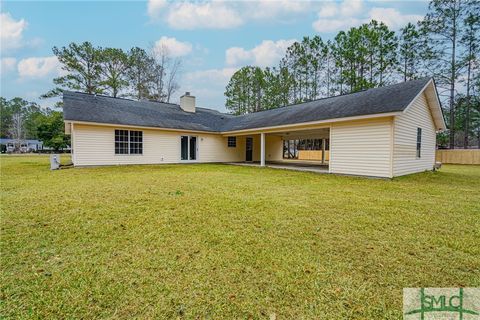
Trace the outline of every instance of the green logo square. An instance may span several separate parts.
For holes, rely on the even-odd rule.
[[[480,320],[480,288],[404,288],[403,293],[403,312],[405,320],[413,320],[417,319],[426,320],[454,319],[465,320],[475,319]]]

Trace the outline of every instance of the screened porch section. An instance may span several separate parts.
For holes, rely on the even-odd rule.
[[[324,128],[322,129],[292,132],[287,132],[282,135],[283,147],[283,160],[294,160],[306,162],[310,162],[313,164],[317,164],[328,165],[329,159],[329,128]]]
[[[265,133],[259,133],[237,137],[243,147],[241,152],[245,152],[241,162],[236,162],[231,164],[251,166],[265,166],[273,168],[315,172],[320,173],[329,173],[329,143],[330,127],[324,128],[314,128],[299,130],[284,131],[284,130]]]
[[[283,159],[290,159],[312,161],[319,161],[327,164],[329,160],[329,139],[303,139],[301,140],[283,140]]]

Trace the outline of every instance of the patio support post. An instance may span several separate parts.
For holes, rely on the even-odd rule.
[[[260,165],[263,166],[265,166],[265,133],[261,133],[261,161]]]
[[[326,139],[322,139],[322,157],[321,161],[322,165],[325,164],[325,147]]]

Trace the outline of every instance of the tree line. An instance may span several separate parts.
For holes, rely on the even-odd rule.
[[[179,87],[177,80],[181,65],[181,59],[171,57],[166,46],[160,46],[152,47],[149,51],[135,46],[127,51],[117,48],[109,48],[95,47],[89,42],[78,43],[71,43],[65,47],[53,47],[53,52],[57,57],[65,74],[53,80],[55,87],[41,97],[46,98],[59,96],[65,89],[93,94],[105,94],[114,97],[130,97],[140,100],[153,100],[163,102],[169,102],[173,94]]]
[[[382,22],[372,21],[339,33],[332,40],[324,40],[320,36],[304,37],[301,41],[293,43],[286,51],[278,66],[263,68],[255,66],[247,66],[240,69],[231,77],[225,91],[227,109],[234,114],[245,114],[337,95],[347,94],[402,81],[407,81],[427,76],[433,76],[437,84],[448,126],[448,133],[439,136],[439,143],[450,147],[459,146],[469,147],[475,139],[480,148],[480,5],[478,0],[432,0],[429,5],[429,10],[424,19],[416,24],[409,23],[397,32],[391,30]]]

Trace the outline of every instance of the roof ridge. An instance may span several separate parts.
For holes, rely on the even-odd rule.
[[[180,107],[179,103],[164,102],[153,100],[147,99],[149,100],[139,100],[121,97],[114,97],[103,94],[92,94],[84,92],[66,90],[62,92],[64,93],[71,94],[79,94],[96,97],[109,98],[118,100],[122,100],[136,102],[150,102],[154,103],[165,104]],[[201,109],[208,110],[219,113],[223,115],[230,115],[230,114],[222,112],[218,110],[212,108],[202,107],[196,107],[197,109]]]
[[[115,97],[103,94],[93,94],[84,92],[76,91],[72,91],[66,90],[62,92],[64,93],[71,94],[80,94],[95,97],[109,98],[112,99],[129,101],[138,102],[147,102],[156,103],[167,104],[176,106],[180,106],[177,104],[168,102],[164,102],[153,100],[147,99],[149,100],[140,100],[127,98],[121,97]]]

